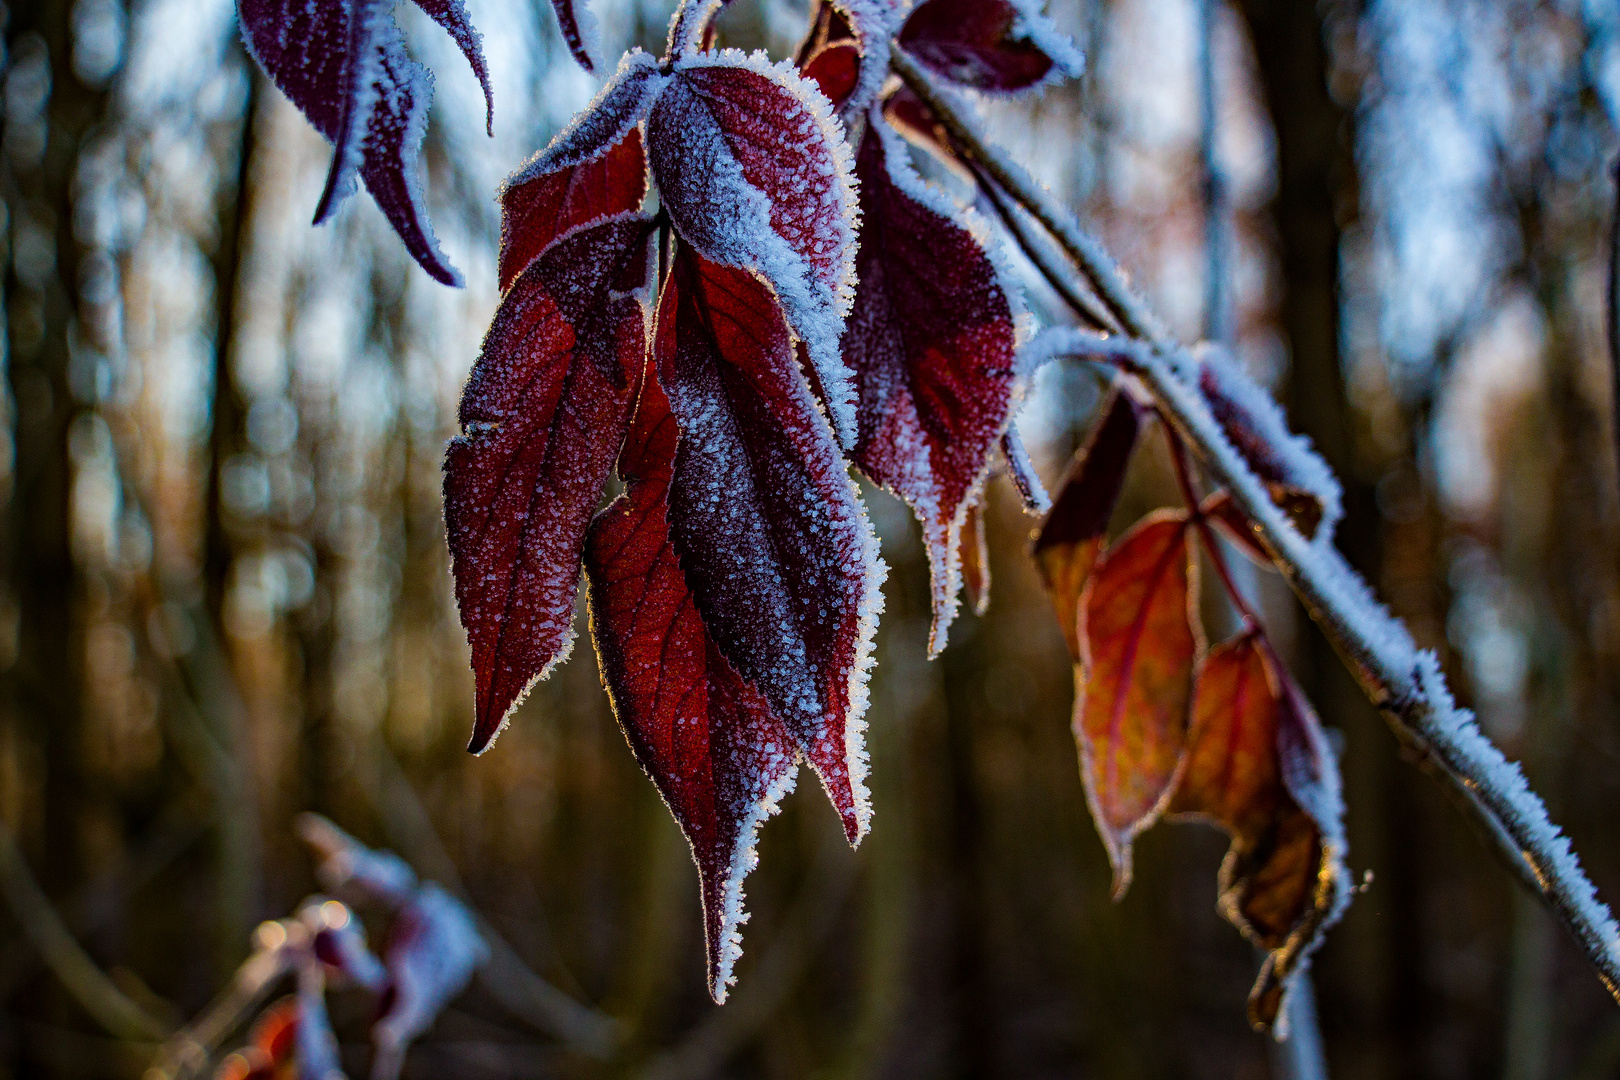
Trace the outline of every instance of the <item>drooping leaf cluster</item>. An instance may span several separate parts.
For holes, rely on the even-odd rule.
[[[918,518],[931,569],[931,655],[944,648],[962,593],[982,612],[989,588],[981,499],[996,456],[1032,514],[1050,505],[1010,422],[1029,364],[1020,354],[1026,317],[986,221],[920,176],[913,154],[971,166],[938,116],[889,76],[895,49],[958,89],[1016,95],[1080,71],[1081,57],[1026,0],[927,0],[908,11],[885,0],[819,0],[795,63],[713,47],[713,20],[723,0],[683,0],[673,17],[665,56],[628,52],[590,105],[503,186],[499,305],[467,384],[445,466],[445,512],[456,594],[475,674],[474,753],[488,748],[526,693],[568,655],[582,573],[600,670],[625,737],[689,839],[701,876],[711,994],[723,1001],[740,947],[742,880],[754,864],[754,834],[808,763],[856,843],[870,824],[863,731],[867,680],[885,570],[850,467],[907,502]],[[1034,550],[1076,663],[1075,731],[1088,795],[1122,890],[1129,878],[1131,839],[1164,812],[1211,818],[1234,837],[1222,878],[1222,911],[1269,953],[1252,1012],[1262,1026],[1277,1018],[1281,989],[1345,901],[1335,763],[1313,716],[1251,616],[1234,640],[1207,651],[1196,614],[1197,552],[1216,524],[1267,559],[1238,507],[1220,491],[1151,517],[1109,546],[1106,529],[1131,451],[1152,413],[1128,388],[1116,395],[1049,513]],[[354,0],[310,8],[267,0],[241,0],[244,32],[264,68],[338,148],[318,221],[361,177],[428,272],[452,282],[423,217],[416,160],[431,79],[405,56],[385,4]],[[1331,530],[1338,498],[1268,402],[1214,354],[1196,383],[1236,446],[1303,531]],[[488,88],[477,38],[459,3],[418,2],[453,35]],[[588,71],[598,62],[589,12],[555,0],[565,40]],[[600,505],[615,470],[623,493]]]

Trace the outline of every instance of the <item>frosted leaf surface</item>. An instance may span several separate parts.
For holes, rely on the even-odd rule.
[[[926,0],[911,12],[899,34],[899,45],[935,72],[957,83],[983,91],[1003,93],[1026,91],[1063,77],[1078,77],[1083,71],[1084,59],[1074,46],[1029,0]]]
[[[820,0],[812,15],[812,27],[806,46],[811,59],[805,65],[806,75],[817,63],[828,64],[835,58],[840,68],[847,70],[847,88],[843,94],[827,94],[847,121],[863,113],[877,98],[889,74],[890,51],[901,20],[901,5],[889,0]]]
[[[520,274],[502,299],[461,399],[461,435],[449,444],[445,465],[445,514],[459,609],[469,640],[475,677],[476,717],[470,749],[480,753],[494,739],[517,703],[567,652],[572,643],[574,606],[585,534],[628,424],[632,378],[640,369],[645,347],[645,306],[637,290],[644,288],[651,224],[643,215],[627,214],[578,228],[558,239]]]
[[[584,0],[552,0],[552,6],[558,22],[559,30],[571,54],[584,70],[594,72],[602,50],[599,22]]]
[[[508,181],[499,195],[502,211],[502,231],[497,275],[502,290],[557,236],[573,228],[602,217],[633,211],[640,207],[647,191],[646,161],[639,129],[632,126],[623,138],[599,156],[549,171],[534,172],[527,169]]]
[[[477,968],[487,960],[490,952],[469,909],[434,883],[426,883],[393,917],[380,952],[388,978],[383,992],[382,1009],[370,1032],[376,1049],[372,1080],[393,1080],[398,1076],[408,1045],[427,1030],[447,1003],[462,991]]]
[[[238,0],[245,45],[263,70],[335,147],[332,167],[316,215],[316,224],[324,222],[361,179],[417,262],[435,279],[450,285],[461,285],[461,278],[445,259],[428,223],[421,183],[420,149],[425,133],[433,83],[431,72],[407,57],[404,40],[387,3],[377,0],[336,0],[319,4],[296,0]]]
[[[1010,423],[1000,439],[1000,447],[1009,477],[1018,493],[1025,512],[1034,515],[1046,514],[1051,509],[1051,501],[1028,455],[1015,425]]]
[[[418,6],[449,33],[469,63],[482,88],[486,103],[486,133],[493,135],[493,96],[487,64],[483,53],[481,36],[471,23],[463,0],[414,0]]]
[[[683,244],[663,287],[653,350],[659,381],[668,395],[679,434],[669,498],[671,536],[706,628],[737,671],[760,689],[826,787],[852,842],[864,834],[869,816],[863,737],[867,674],[884,570],[875,539],[830,429],[796,363],[787,325],[764,283],[748,272],[710,262]]]
[[[1016,378],[1017,330],[1014,305],[986,248],[986,231],[941,192],[924,184],[909,162],[906,145],[873,110],[856,159],[864,218],[857,262],[859,284],[843,342],[845,365],[853,372],[858,393],[857,438],[852,460],[874,481],[902,497],[918,516],[930,562],[933,617],[929,651],[943,650],[961,586],[960,545],[967,509],[985,480],[991,452],[1008,424]]]
[[[533,156],[506,183],[507,189],[551,172],[601,157],[617,144],[645,117],[653,102],[670,79],[659,72],[657,60],[638,48],[626,53],[614,74],[587,106],[540,151]]]
[[[1291,433],[1280,408],[1223,350],[1206,345],[1197,352],[1196,386],[1231,444],[1266,485],[1274,500],[1287,511],[1290,497],[1306,494],[1321,506],[1316,515],[1290,514],[1304,536],[1327,543],[1342,513],[1340,485],[1331,470],[1315,452],[1307,438]]]
[[[627,489],[592,522],[585,552],[593,635],[614,711],[639,763],[651,778],[686,836],[699,869],[710,993],[723,1003],[741,947],[740,924],[744,921],[742,880],[756,865],[755,840],[759,827],[794,783],[799,755],[795,737],[772,711],[763,694],[739,675],[705,628],[669,535],[667,496],[676,443],[676,424],[654,372],[645,375],[636,414],[618,464]]]
[[[728,51],[698,55],[677,63],[673,78],[654,103],[647,128],[649,158],[661,197],[679,236],[709,260],[762,274],[776,294],[790,326],[804,343],[823,390],[834,427],[847,447],[854,438],[853,390],[839,354],[839,340],[854,291],[856,200],[844,130],[818,88],[785,63],[772,65],[764,55]]]

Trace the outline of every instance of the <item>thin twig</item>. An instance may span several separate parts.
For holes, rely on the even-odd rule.
[[[228,1036],[241,1025],[289,969],[285,950],[271,947],[257,950],[240,966],[229,984],[192,1023],[181,1029],[165,1043],[147,1074],[148,1080],[173,1080],[177,1078],[198,1076],[207,1071],[213,1054]]]
[[[1611,212],[1610,263],[1607,293],[1607,334],[1611,365],[1611,388],[1613,407],[1611,419],[1617,458],[1617,467],[1620,467],[1620,160],[1616,160],[1613,170],[1615,180],[1616,198]]]
[[[1110,256],[1045,189],[990,144],[961,100],[898,49],[891,60],[896,71],[933,110],[961,147],[1052,235],[1135,341],[1107,340],[1106,345],[1151,391],[1161,410],[1199,456],[1211,477],[1227,490],[1258,530],[1259,538],[1298,597],[1329,638],[1367,695],[1399,735],[1444,769],[1469,796],[1467,802],[1489,835],[1502,838],[1524,870],[1519,879],[1529,882],[1580,947],[1611,994],[1620,1000],[1620,932],[1568,845],[1518,771],[1478,730],[1471,717],[1455,709],[1435,656],[1418,651],[1405,628],[1382,607],[1332,544],[1307,541],[1286,519],[1241,455],[1231,446],[1202,395],[1182,373],[1196,370],[1198,361],[1163,329],[1159,320],[1129,286]]]
[[[163,1039],[168,1032],[166,1026],[131,999],[98,967],[70,933],[29,868],[9,829],[0,823],[0,888],[25,934],[66,989],[105,1030],[121,1039],[152,1041]]]

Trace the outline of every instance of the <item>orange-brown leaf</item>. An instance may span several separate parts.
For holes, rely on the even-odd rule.
[[[1105,404],[1089,438],[1073,459],[1031,549],[1074,661],[1081,661],[1078,627],[1079,601],[1105,541],[1107,527],[1124,481],[1125,470],[1141,430],[1142,416],[1132,399],[1116,390]]]
[[[1076,670],[1077,691],[1074,726],[1089,803],[1115,870],[1115,896],[1123,894],[1131,875],[1131,840],[1155,821],[1174,788],[1186,746],[1194,666],[1201,645],[1193,614],[1196,586],[1188,516],[1181,512],[1160,512],[1140,522],[1099,560],[1081,601],[1079,629],[1081,661]]]
[[[977,503],[969,506],[959,539],[959,552],[962,577],[969,603],[975,615],[983,616],[989,605],[990,572],[983,506]]]
[[[1211,650],[1199,668],[1194,694],[1192,743],[1170,813],[1213,820],[1233,839],[1220,873],[1218,907],[1222,915],[1267,954],[1249,1001],[1250,1022],[1264,1031],[1277,1021],[1286,981],[1343,906],[1343,853],[1335,766],[1312,712],[1257,632],[1249,631]]]

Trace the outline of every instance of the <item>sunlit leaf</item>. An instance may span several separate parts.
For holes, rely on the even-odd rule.
[[[931,654],[943,650],[962,582],[958,554],[966,507],[987,476],[991,451],[1007,426],[1015,380],[1017,339],[1014,304],[986,249],[981,227],[937,189],[926,186],[910,164],[905,144],[873,110],[856,159],[864,220],[858,257],[859,285],[844,339],[844,360],[854,375],[858,393],[858,434],[853,460],[871,479],[905,499],[920,520],[931,569],[932,603]]]
[[[864,782],[866,763],[862,735],[866,677],[884,570],[871,529],[829,427],[795,361],[788,327],[764,283],[748,272],[710,262],[683,244],[663,287],[655,338],[657,377],[668,396],[680,434],[668,499],[671,535],[706,628],[737,671],[761,690],[825,785],[852,841],[864,833],[869,813]]]
[[[804,342],[825,394],[830,417],[844,444],[851,445],[854,433],[853,389],[839,354],[839,341],[854,289],[856,200],[844,131],[818,87],[786,63],[772,64],[762,55],[728,51],[695,55],[676,64],[671,82],[660,94],[647,122],[648,154],[661,197],[679,235],[708,260],[762,274],[774,291],[792,329]]]
[[[1078,627],[1080,598],[1106,539],[1106,530],[1125,479],[1125,472],[1144,422],[1139,408],[1128,395],[1116,390],[1102,407],[1088,439],[1074,457],[1060,485],[1052,506],[1031,549],[1073,658],[1078,663],[1081,657]]]
[[[462,397],[460,417],[463,434],[448,447],[445,468],[445,516],[461,617],[468,634],[475,676],[476,718],[470,749],[478,753],[489,745],[527,689],[565,655],[573,640],[573,613],[585,534],[629,421],[631,379],[640,368],[645,346],[645,307],[637,291],[645,286],[650,219],[629,213],[577,229],[559,238],[518,276],[502,300]]]
[[[669,537],[666,501],[676,441],[676,425],[654,373],[648,372],[619,465],[627,490],[592,522],[586,549],[593,636],[616,716],[640,764],[653,780],[690,844],[700,874],[710,990],[716,1001],[724,1001],[741,946],[740,923],[744,920],[742,882],[755,864],[754,842],[760,824],[794,783],[798,756],[796,741],[760,692],[738,675],[706,630]]]
[[[968,508],[966,520],[959,537],[960,560],[963,583],[970,607],[976,615],[983,616],[989,606],[991,581],[983,506],[975,503]]]
[[[1099,559],[1082,598],[1079,631],[1081,662],[1077,667],[1074,730],[1080,752],[1082,776],[1094,818],[1115,869],[1114,895],[1122,895],[1131,877],[1131,840],[1155,821],[1170,796],[1186,744],[1194,667],[1200,646],[1195,610],[1197,592],[1188,516],[1181,512],[1160,512],[1139,522]]]

